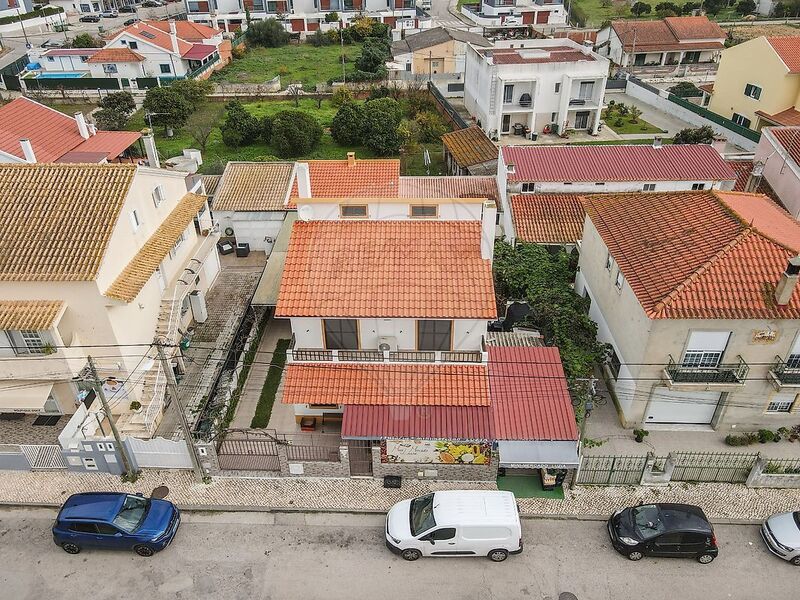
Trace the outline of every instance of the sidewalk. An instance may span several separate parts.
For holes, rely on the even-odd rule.
[[[0,475],[0,504],[33,504],[60,505],[70,494],[87,491],[121,491],[149,495],[156,486],[165,485],[170,491],[167,498],[184,508],[216,510],[306,510],[367,512],[384,512],[398,501],[435,490],[452,489],[496,489],[494,482],[463,482],[451,483],[405,480],[401,489],[384,489],[380,479],[273,478],[269,479],[235,478],[216,478],[209,484],[196,483],[190,473],[175,471],[146,471],[135,484],[122,484],[119,477],[100,473],[84,474],[57,472],[23,472],[3,471]],[[647,502],[680,502],[700,505],[712,520],[761,520],[774,513],[797,510],[800,505],[800,490],[750,489],[742,485],[724,484],[680,484],[657,488],[625,486],[613,487],[580,487],[566,492],[564,501],[532,498],[518,500],[522,516],[605,517],[618,508]]]

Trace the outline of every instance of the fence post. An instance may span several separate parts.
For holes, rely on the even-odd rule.
[[[342,475],[345,477],[350,477],[351,475],[350,471],[349,454],[349,448],[346,443],[339,446],[339,455],[342,471]]]
[[[755,485],[757,479],[760,478],[768,462],[759,455],[759,454],[748,475],[745,485],[748,487],[758,487]]]

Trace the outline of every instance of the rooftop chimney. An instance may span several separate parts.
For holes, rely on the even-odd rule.
[[[84,116],[82,112],[77,112],[73,114],[77,124],[78,130],[80,134],[83,139],[89,139],[90,135],[89,129],[86,121]]]
[[[311,189],[309,169],[308,163],[304,162],[295,162],[295,172],[298,189],[298,196],[301,198],[311,198]]]
[[[33,164],[37,162],[31,143],[29,139],[25,138],[26,139],[20,139],[20,145],[22,149],[25,160],[29,163]]]
[[[495,202],[487,200],[483,203],[482,223],[481,246],[481,255],[482,259],[492,260],[495,240],[496,224],[497,208]]]
[[[515,168],[516,168],[514,163],[508,163],[506,166],[506,172],[509,174],[514,174],[515,172]]]
[[[176,24],[174,20],[169,20],[170,35],[173,52],[178,53],[178,46],[177,35]]]
[[[148,129],[142,130],[142,140],[144,145],[148,163],[149,166],[153,168],[160,168],[160,163],[157,150],[152,132]]]
[[[353,167],[351,166],[355,166],[356,160],[356,156],[355,152],[348,152],[347,155],[348,166]]]
[[[662,138],[659,136],[655,136],[653,139],[653,148],[661,148],[662,146]]]
[[[798,280],[800,277],[800,256],[795,256],[789,260],[785,271],[781,276],[775,290],[775,300],[778,305],[783,306],[787,305],[791,300],[793,294],[797,286]]]

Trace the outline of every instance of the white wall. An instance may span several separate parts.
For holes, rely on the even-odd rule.
[[[440,221],[463,220],[481,220],[483,206],[483,202],[470,202],[466,199],[457,203],[446,201],[427,200],[418,202],[400,201],[376,201],[365,199],[364,203],[368,206],[368,220],[436,220]],[[306,206],[310,207],[313,212],[312,220],[340,220],[340,203],[316,200],[304,202],[304,199],[297,199],[298,211],[303,211]],[[435,219],[411,219],[409,216],[411,204],[439,204],[439,217]],[[358,200],[350,200],[348,204],[359,204]]]
[[[99,78],[108,77],[114,78],[114,77],[134,79],[145,76],[142,67],[144,63],[134,62],[118,62],[116,63],[111,63],[117,67],[117,73],[107,73],[104,69],[104,64],[100,63],[91,63],[88,65],[91,76]]]
[[[781,144],[777,142],[771,132],[771,128],[765,128],[755,152],[754,162],[764,161],[763,176],[778,196],[782,203],[795,218],[800,218],[800,172],[800,167],[788,154]],[[800,142],[800,128],[794,130]]]
[[[86,72],[90,71],[90,65],[82,60],[80,56],[75,55],[63,56],[53,56],[43,55],[38,57],[31,56],[31,62],[38,62],[44,72]],[[86,57],[91,56],[91,53],[87,53]]]
[[[735,184],[734,180],[721,181],[697,179],[685,181],[644,181],[622,182],[611,181],[603,182],[543,182],[535,184],[535,193],[577,193],[581,192],[596,193],[631,192],[641,192],[645,183],[655,184],[655,192],[692,190],[692,186],[697,183],[704,183],[706,189],[732,190]],[[522,182],[509,183],[509,193],[514,194],[521,193]]]
[[[123,32],[107,43],[106,47],[113,48],[130,48],[130,42],[135,42],[137,47],[132,50],[145,58],[144,63],[137,63],[142,65],[143,74],[137,76],[152,77],[165,77],[184,76],[188,71],[188,62],[154,44],[149,43],[141,38]],[[161,73],[160,64],[170,64],[170,73]]]
[[[250,249],[256,251],[267,251],[271,250],[273,243],[267,241],[267,237],[274,241],[281,229],[286,215],[286,211],[251,212],[214,211],[215,222],[219,223],[220,232],[224,233],[229,228],[233,229],[237,243],[250,243]]]

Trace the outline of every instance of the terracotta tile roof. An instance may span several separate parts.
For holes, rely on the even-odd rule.
[[[0,168],[0,281],[73,281],[92,280],[96,277],[108,243],[137,168],[131,164],[72,165],[68,164],[2,164]]]
[[[294,165],[290,162],[232,162],[228,162],[214,197],[214,211],[277,211],[284,210],[288,192],[293,178]]]
[[[793,108],[789,108],[776,114],[770,114],[760,110],[756,110],[755,114],[765,118],[771,122],[780,126],[796,126],[800,125],[800,112]]]
[[[344,408],[341,434],[343,438],[378,439],[390,438],[413,439],[492,440],[490,407],[438,406],[398,406],[350,405]]]
[[[713,83],[709,83],[707,84],[702,84],[697,86],[700,90],[705,92],[709,94],[713,93],[714,84]]]
[[[223,33],[221,30],[202,24],[189,21],[175,20],[176,30],[176,35],[180,38],[189,42],[201,42],[205,39],[210,39]],[[148,20],[143,22],[148,26],[159,30],[166,33],[170,33],[170,23],[167,21]]]
[[[766,37],[767,41],[787,67],[790,73],[800,73],[800,36],[782,36],[780,37]]]
[[[456,203],[458,198],[482,198],[497,201],[499,197],[496,178],[492,176],[404,176],[399,178],[399,197],[404,198],[452,198]]]
[[[206,193],[210,196],[213,196],[216,192],[222,176],[220,175],[202,175],[201,178],[203,182]]]
[[[362,221],[299,221],[294,224],[277,302],[275,316],[418,318],[443,319],[455,318],[486,319],[497,318],[490,261],[482,259],[480,251],[481,223],[476,221]]]
[[[737,176],[711,145],[668,145],[657,148],[647,145],[541,146],[504,146],[502,150],[505,164],[514,163],[517,172],[508,176],[509,182],[589,182],[632,181],[733,181]]]
[[[567,31],[555,32],[553,35],[554,38],[567,38],[580,44],[586,41],[596,42],[598,30],[577,30],[575,31]],[[521,12],[528,12],[523,9]]]
[[[764,195],[718,192],[679,192],[656,194],[609,194],[586,197],[585,202],[587,212],[647,315],[652,318],[695,319],[800,319],[800,290],[796,290],[788,306],[776,306],[772,300],[771,290],[778,282],[790,258],[796,256],[800,247],[800,225]]]
[[[171,53],[173,52],[173,47],[171,37],[169,33],[153,26],[148,22],[139,22],[126,27],[114,37],[115,41],[121,34],[126,33],[148,43],[156,46]],[[179,37],[177,39],[178,53],[181,57],[192,48],[192,44]]]
[[[50,329],[63,312],[65,305],[64,301],[41,300],[20,300],[16,301],[0,301],[0,330],[36,330],[41,331]]]
[[[524,194],[511,196],[511,206],[514,228],[519,239],[524,241],[541,244],[560,244],[575,243],[582,238],[585,213],[580,195],[574,194]]]
[[[346,160],[321,160],[301,161],[308,164],[311,192],[311,196],[316,198],[379,197],[398,197],[398,182],[400,175],[400,161],[396,159],[356,159],[352,165]],[[290,198],[296,200],[299,196],[296,180],[292,187]]]
[[[681,16],[665,17],[663,20],[678,40],[695,40],[726,39],[726,32],[715,22],[710,20],[704,15],[698,16]]]
[[[785,151],[797,165],[800,165],[800,127],[774,127],[767,130],[777,143],[781,145]]]
[[[109,297],[128,302],[133,301],[175,244],[182,232],[184,232],[205,202],[208,197],[190,193],[187,193],[135,255],[104,294]]]
[[[489,382],[494,438],[498,440],[578,440],[578,433],[574,412],[558,349],[554,347],[489,347]]]
[[[723,49],[726,34],[717,24],[710,21],[704,16],[696,17],[669,17],[662,20],[631,20],[613,21],[611,25],[622,43],[626,52],[632,51],[635,43],[636,51],[660,50],[699,49]],[[692,40],[713,40],[709,41],[690,41]]]
[[[87,61],[89,63],[112,63],[135,62],[141,62],[145,60],[144,57],[129,48],[102,48],[91,56]]]
[[[466,167],[492,161],[496,161],[498,157],[498,148],[488,137],[480,127],[474,125],[467,128],[444,134],[441,138],[444,146],[450,153],[459,166]]]
[[[312,364],[290,363],[285,370],[282,402],[288,404],[308,404],[430,406],[486,406],[490,404],[487,370],[484,365],[455,365],[433,364],[386,364],[352,363]]]

